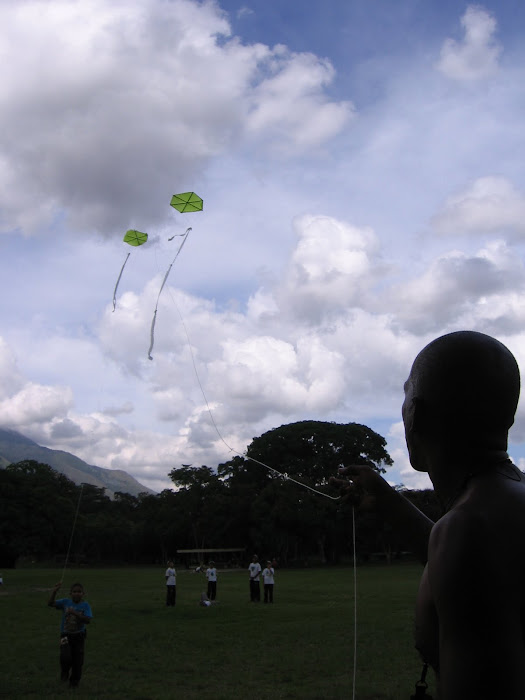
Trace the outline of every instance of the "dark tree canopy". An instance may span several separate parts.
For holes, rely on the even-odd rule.
[[[197,486],[205,486],[209,484],[217,478],[212,469],[206,466],[197,467],[193,467],[190,465],[183,465],[179,468],[175,468],[170,471],[168,475],[178,489],[188,489]]]
[[[335,475],[338,468],[352,464],[367,464],[380,473],[385,473],[385,465],[390,466],[393,462],[385,448],[386,442],[384,438],[366,426],[355,423],[340,424],[332,422],[314,421],[303,421],[285,425],[267,432],[252,441],[247,451],[247,456],[266,463],[279,471],[306,479],[317,485],[326,484],[331,476]]]
[[[229,491],[243,514],[243,520],[239,520],[238,532],[243,532],[242,523],[251,543],[270,543],[281,552],[281,556],[298,558],[300,549],[315,551],[319,560],[337,559],[336,551],[342,547],[345,539],[340,533],[348,532],[351,513],[348,507],[339,508],[335,503],[303,488],[298,484],[286,480],[271,470],[275,470],[307,485],[335,495],[328,483],[330,477],[335,476],[339,467],[351,464],[367,464],[379,472],[385,472],[385,466],[393,463],[385,448],[386,440],[366,426],[354,423],[342,424],[318,421],[301,421],[273,429],[254,439],[247,450],[246,458],[237,457],[218,467],[218,475],[225,480]]]

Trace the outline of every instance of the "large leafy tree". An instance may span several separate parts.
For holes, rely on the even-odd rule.
[[[339,424],[334,422],[312,421],[303,421],[285,425],[267,432],[252,441],[247,451],[247,456],[265,463],[281,472],[301,477],[316,485],[325,485],[331,476],[335,475],[338,468],[352,464],[367,464],[380,473],[385,473],[385,466],[389,466],[393,463],[386,449],[386,442],[384,438],[366,426],[356,423]]]
[[[247,450],[246,458],[235,457],[232,461],[218,467],[219,475],[225,479],[230,493],[234,496],[238,515],[238,532],[245,532],[245,538],[257,551],[278,551],[283,559],[298,558],[305,552],[316,552],[320,560],[335,559],[348,540],[351,511],[348,506],[341,506],[278,476],[277,471],[306,485],[334,495],[328,484],[330,477],[337,475],[337,468],[354,463],[367,464],[382,474],[391,463],[384,438],[366,426],[355,423],[342,424],[318,421],[301,421],[273,429],[254,439]]]

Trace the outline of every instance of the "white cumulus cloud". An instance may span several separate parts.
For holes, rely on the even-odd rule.
[[[67,223],[79,231],[98,231],[106,235],[161,222],[170,216],[169,199],[179,186],[185,191],[212,158],[248,143],[295,151],[319,145],[341,130],[353,111],[349,102],[332,102],[325,91],[334,76],[333,66],[325,59],[259,43],[245,44],[232,35],[226,16],[216,4],[176,0],[117,1],[97,0],[90,2],[23,0],[0,4],[0,57],[6,69],[0,88],[0,129],[4,136],[0,148],[0,223],[2,230],[43,231],[65,215]]]
[[[496,72],[501,49],[494,37],[497,25],[496,19],[483,7],[470,4],[461,19],[464,35],[463,39],[459,41],[451,38],[446,39],[442,46],[438,69],[449,78],[460,81],[471,81],[485,78]]]
[[[305,215],[294,220],[294,227],[298,240],[290,261],[279,295],[280,303],[284,310],[288,308],[299,319],[317,322],[326,314],[335,314],[351,306],[360,306],[370,286],[378,279],[381,269],[379,262],[379,243],[372,229],[355,227],[332,217]]]
[[[40,385],[32,382],[27,382],[21,390],[0,402],[0,423],[5,427],[15,428],[32,424],[43,424],[52,420],[57,416],[65,416],[73,403],[73,393],[69,387],[57,387]]]
[[[513,251],[501,242],[494,242],[473,256],[460,251],[452,251],[440,256],[431,263],[421,275],[394,287],[389,292],[386,302],[395,313],[399,323],[405,329],[416,334],[424,334],[453,326],[462,322],[472,323],[473,314],[484,317],[492,304],[486,303],[499,295],[509,295],[515,292],[517,288],[523,289],[525,282],[525,271],[520,260],[516,258]]]
[[[521,192],[506,178],[499,176],[486,176],[477,179],[465,189],[450,196],[445,203],[443,208],[433,219],[434,230],[442,234],[471,234],[475,235],[504,234],[517,238],[525,238],[525,193]]]

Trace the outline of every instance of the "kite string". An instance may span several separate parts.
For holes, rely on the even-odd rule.
[[[339,496],[332,496],[308,485],[289,476],[288,474],[281,472],[265,463],[247,455],[247,453],[242,454],[230,447],[230,450],[241,456],[242,456],[251,461],[262,466],[285,479],[294,483],[318,495],[320,495],[335,501],[339,501],[341,497]],[[224,445],[225,443],[223,439]]]
[[[61,581],[63,581],[68,562],[74,534],[77,520],[82,496],[83,488],[84,484],[81,484],[80,492],[77,504],[76,512],[75,513],[73,525],[70,538],[67,552],[64,566],[62,574]]]

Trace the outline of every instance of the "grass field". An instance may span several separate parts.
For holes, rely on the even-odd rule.
[[[45,569],[3,571],[4,585],[0,590],[0,696],[12,700],[20,698],[124,698],[132,700],[165,700],[169,699],[234,700],[239,697],[260,700],[329,698],[335,700],[352,699],[353,639],[353,570],[349,568],[277,570],[274,605],[250,604],[246,571],[219,572],[217,604],[207,609],[197,605],[206,583],[203,575],[179,570],[177,581],[177,605],[166,609],[163,569],[70,569],[58,597],[65,595],[71,583],[78,580],[84,584],[95,617],[88,631],[84,672],[80,688],[72,691],[59,685],[58,642],[60,612],[46,607],[50,587],[60,578],[61,571]],[[410,564],[358,568],[358,611],[356,695],[357,700],[409,700],[422,666],[413,647],[413,609],[421,567]]]

